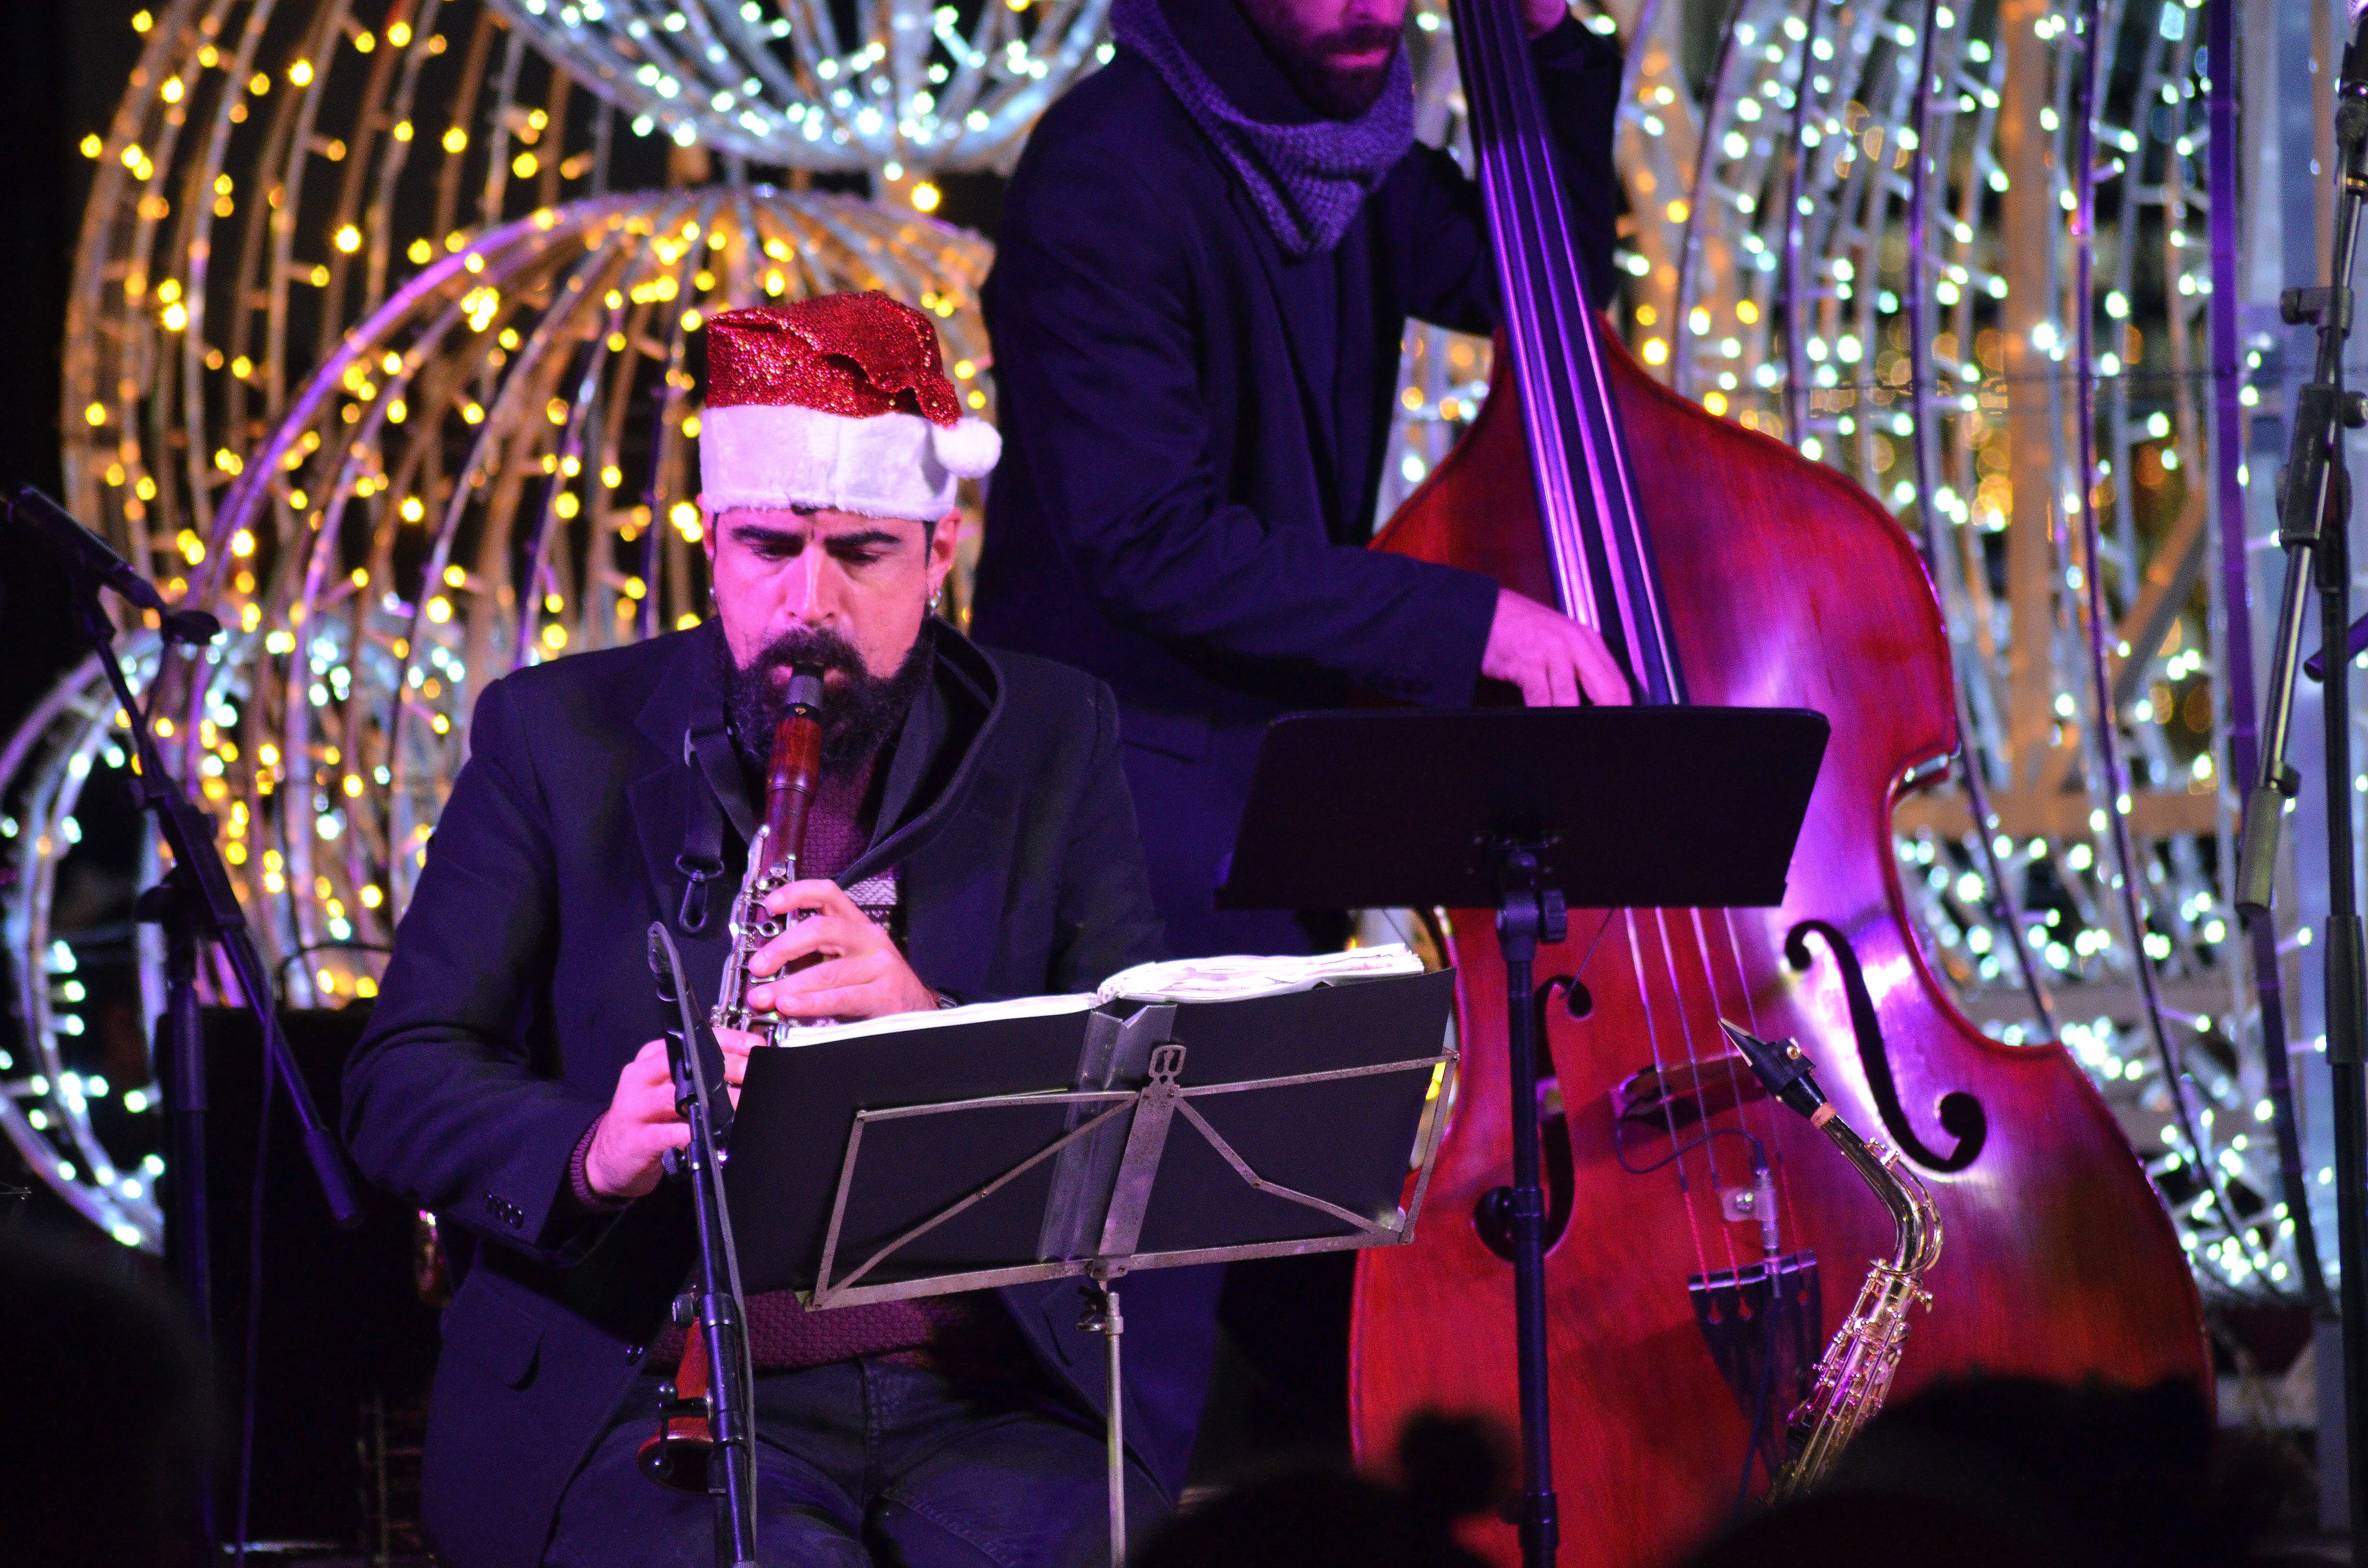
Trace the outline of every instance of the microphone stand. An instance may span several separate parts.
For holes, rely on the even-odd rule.
[[[665,1031],[677,1112],[690,1129],[688,1144],[665,1155],[667,1175],[690,1181],[699,1244],[699,1289],[677,1302],[676,1322],[686,1325],[694,1311],[703,1333],[711,1364],[706,1412],[714,1447],[707,1466],[709,1489],[715,1511],[715,1551],[719,1568],[757,1568],[757,1539],[753,1368],[745,1334],[745,1301],[723,1179],[722,1141],[728,1137],[734,1117],[721,1050],[680,967],[679,958],[665,924],[655,921],[649,928],[649,960],[661,1001],[678,1009],[679,1026]]]
[[[2280,304],[2286,323],[2313,324],[2318,334],[2314,379],[2299,390],[2292,447],[2280,483],[2280,541],[2287,559],[2269,689],[2260,776],[2248,793],[2239,844],[2237,907],[2248,926],[2270,921],[2281,820],[2301,780],[2287,760],[2308,584],[2317,593],[2324,648],[2324,787],[2326,795],[2328,915],[2325,944],[2328,1066],[2333,1104],[2341,1344],[2349,1504],[2354,1520],[2368,1503],[2368,1017],[2363,1017],[2363,937],[2355,878],[2349,726],[2350,489],[2340,431],[2368,425],[2368,399],[2343,387],[2341,356],[2351,328],[2360,223],[2368,186],[2368,34],[2360,34],[2346,47],[2333,121],[2340,175],[2329,285],[2285,290]]]
[[[334,1219],[341,1229],[354,1230],[363,1220],[336,1137],[323,1122],[279,1025],[270,977],[256,949],[214,841],[215,824],[165,767],[147,712],[133,695],[113,645],[117,630],[100,604],[101,587],[115,587],[89,560],[60,556],[75,627],[92,648],[127,719],[137,767],[136,795],[141,809],[153,814],[172,857],[172,868],[135,905],[139,919],[162,926],[166,948],[167,999],[153,1053],[169,1135],[167,1261],[189,1304],[204,1343],[212,1344],[210,1224],[206,1191],[206,1055],[196,983],[201,953],[207,945],[219,946],[260,1029],[269,1071],[276,1073],[300,1125],[302,1142]],[[183,608],[160,617],[165,645],[202,646],[221,634],[219,623],[202,611]],[[210,1560],[218,1537],[211,1484],[201,1489],[201,1527]]]

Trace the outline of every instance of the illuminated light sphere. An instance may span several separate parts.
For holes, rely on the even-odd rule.
[[[65,335],[66,501],[171,597],[214,610],[228,632],[199,658],[157,662],[154,633],[132,619],[121,644],[136,690],[156,693],[166,760],[210,812],[256,942],[289,1006],[336,1006],[372,994],[431,824],[461,757],[474,693],[517,664],[616,643],[697,619],[704,562],[675,512],[695,493],[695,330],[715,310],[843,289],[881,288],[935,316],[967,406],[992,415],[990,363],[975,298],[990,259],[985,242],[896,204],[748,183],[703,147],[633,136],[627,116],[539,54],[540,38],[474,0],[438,5],[225,0],[148,17],[138,66],[97,149]],[[90,665],[70,674],[0,745],[0,950],[17,1027],[0,1041],[0,1128],[34,1170],[113,1236],[154,1250],[163,1233],[150,1188],[163,1140],[155,1094],[139,1072],[163,993],[155,933],[131,926],[130,894],[157,875],[152,845],[134,880],[81,846],[77,815],[99,784],[125,787],[111,696]],[[212,964],[199,977],[209,1002],[235,996]],[[77,1088],[105,1079],[122,1090],[102,1100]]]
[[[851,289],[882,289],[936,313],[950,364],[986,358],[973,293],[989,260],[983,242],[948,226],[844,196],[713,187],[598,198],[508,223],[435,263],[344,336],[224,496],[193,595],[222,603],[239,532],[254,539],[255,589],[236,661],[264,694],[236,732],[230,790],[248,811],[250,867],[277,856],[283,886],[249,875],[241,892],[274,958],[350,943],[369,955],[389,942],[464,749],[475,695],[510,669],[557,655],[629,642],[698,619],[705,608],[690,335],[708,313],[739,305]],[[330,965],[338,979],[376,973],[366,962]]]
[[[754,0],[494,0],[501,11],[580,80],[655,132],[759,164],[828,171],[884,171],[891,165],[938,172],[1008,168],[1034,119],[1073,77],[1108,57],[1100,38],[1109,0],[985,0],[963,8],[919,0],[854,0],[850,27],[841,30],[838,6]]]

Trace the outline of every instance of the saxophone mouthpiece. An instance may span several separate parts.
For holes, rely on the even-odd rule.
[[[820,666],[798,665],[792,667],[787,691],[788,704],[792,710],[802,708],[819,710],[824,698],[823,670]]]

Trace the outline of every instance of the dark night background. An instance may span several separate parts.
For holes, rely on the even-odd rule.
[[[85,133],[104,131],[137,58],[141,40],[128,24],[134,4],[12,0],[0,9],[0,208],[9,214],[6,266],[0,267],[0,483],[10,495],[28,483],[57,494],[63,484],[60,436],[61,344],[72,257],[93,166],[76,149]],[[72,632],[52,569],[20,540],[14,526],[0,521],[0,735],[6,735],[74,658]],[[0,1145],[0,1183],[21,1183],[26,1173],[12,1146]]]

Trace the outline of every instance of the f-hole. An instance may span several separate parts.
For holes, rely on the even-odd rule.
[[[1987,1112],[1975,1096],[1962,1090],[1946,1092],[1938,1102],[1938,1116],[1941,1127],[1958,1140],[1952,1151],[1944,1157],[1925,1144],[1909,1122],[1898,1093],[1877,1014],[1859,960],[1848,938],[1832,924],[1819,920],[1804,920],[1789,931],[1784,948],[1787,962],[1795,972],[1805,971],[1813,960],[1806,938],[1812,934],[1821,937],[1831,952],[1844,984],[1860,1058],[1883,1124],[1894,1145],[1918,1164],[1938,1173],[1956,1172],[1970,1167],[1987,1141]]]
[[[1573,1020],[1583,1019],[1592,1012],[1592,998],[1585,986],[1569,974],[1552,977],[1537,988],[1533,1000],[1538,1077],[1537,1085],[1541,1142],[1541,1177],[1547,1201],[1543,1246],[1550,1251],[1567,1229],[1574,1204],[1574,1160],[1567,1117],[1554,1062],[1548,1023],[1558,997],[1563,1014]],[[1483,1195],[1474,1209],[1474,1223],[1483,1244],[1502,1259],[1511,1262],[1510,1187],[1497,1187]]]

